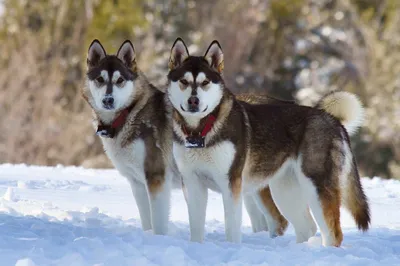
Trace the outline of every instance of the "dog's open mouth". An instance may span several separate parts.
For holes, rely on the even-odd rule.
[[[185,110],[181,104],[180,106],[181,110],[185,112],[196,113],[200,112],[198,108],[194,109]],[[201,111],[202,113],[207,111],[208,107],[208,104],[205,109],[202,111]]]

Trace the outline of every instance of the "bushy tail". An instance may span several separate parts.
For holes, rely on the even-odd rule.
[[[353,217],[359,229],[359,230],[366,231],[369,229],[370,221],[370,211],[368,201],[361,184],[360,178],[355,160],[353,158],[352,168],[347,179],[347,185],[343,188],[347,191],[342,191],[343,198],[345,207],[349,210]]]
[[[349,135],[354,134],[358,128],[362,125],[364,118],[364,109],[361,102],[358,97],[354,94],[348,92],[342,91],[337,91],[329,94],[324,97],[317,103],[316,108],[322,109],[329,113],[338,119],[346,129]]]

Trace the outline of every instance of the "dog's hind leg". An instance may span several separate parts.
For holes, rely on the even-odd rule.
[[[272,197],[281,212],[293,226],[295,230],[297,243],[308,241],[309,238],[315,235],[317,228],[308,208],[306,195],[304,195],[297,179],[292,170],[288,170],[286,175],[274,178],[270,181],[269,186],[271,190]]]
[[[324,158],[332,161],[327,165],[331,166],[330,171],[321,171],[316,167],[312,167],[315,163],[312,165],[307,156],[302,163],[301,159],[299,159],[297,174],[297,177],[304,193],[307,197],[307,200],[312,212],[321,232],[322,240],[322,244],[325,246],[340,246],[343,239],[343,236],[340,224],[340,192],[338,176],[334,176],[340,173],[338,165],[335,165],[331,158]],[[304,168],[306,172],[302,172]]]
[[[145,185],[137,181],[133,180],[129,180],[134,197],[139,211],[142,227],[143,230],[146,231],[152,229],[151,219],[150,208],[149,199],[147,189]]]
[[[253,194],[249,194],[244,196],[244,203],[250,219],[252,227],[252,229],[254,233],[264,231],[268,231],[268,227],[266,219],[263,214],[259,209],[255,201],[254,196]]]
[[[263,213],[269,228],[269,234],[271,238],[282,235],[286,229],[288,225],[287,221],[282,215],[275,204],[272,198],[269,186],[261,190],[254,195],[254,199],[260,211]]]
[[[304,191],[307,191],[308,202],[318,225],[320,229],[322,237],[322,244],[325,246],[340,246],[342,241],[343,237],[340,225],[340,199],[336,192],[332,193],[326,189],[319,191],[308,177],[304,176],[300,178]]]

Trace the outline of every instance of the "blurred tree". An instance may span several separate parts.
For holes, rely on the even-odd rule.
[[[90,1],[93,5],[87,4],[91,10],[87,16],[89,20],[86,36],[85,47],[88,47],[93,39],[99,39],[102,43],[107,51],[111,51],[116,52],[122,42],[127,39],[135,40],[135,31],[139,31],[146,30],[147,24],[144,15],[144,3],[147,1],[137,0],[116,0],[112,1],[108,0],[100,0],[98,1]]]
[[[398,15],[400,11],[400,2],[396,0],[375,1],[359,0],[355,2],[360,14],[362,26],[362,30],[367,41],[367,45],[369,50],[368,75],[365,81],[365,88],[366,100],[368,108],[367,110],[368,126],[363,130],[366,132],[362,139],[364,143],[368,143],[367,152],[360,155],[360,159],[364,168],[372,175],[383,175],[389,177],[396,177],[400,178],[400,81],[399,77],[400,69],[400,30],[398,26],[400,22],[400,18]]]

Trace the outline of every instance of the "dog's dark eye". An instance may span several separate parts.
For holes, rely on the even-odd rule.
[[[101,84],[102,83],[104,83],[104,78],[100,76],[101,77],[96,78],[96,81]]]
[[[124,79],[120,77],[117,81],[116,84],[120,84],[124,82]]]
[[[203,86],[205,86],[209,84],[211,82],[209,80],[205,80],[200,84]]]
[[[185,86],[189,84],[189,82],[185,79],[181,79],[180,81],[184,86],[185,84]]]

